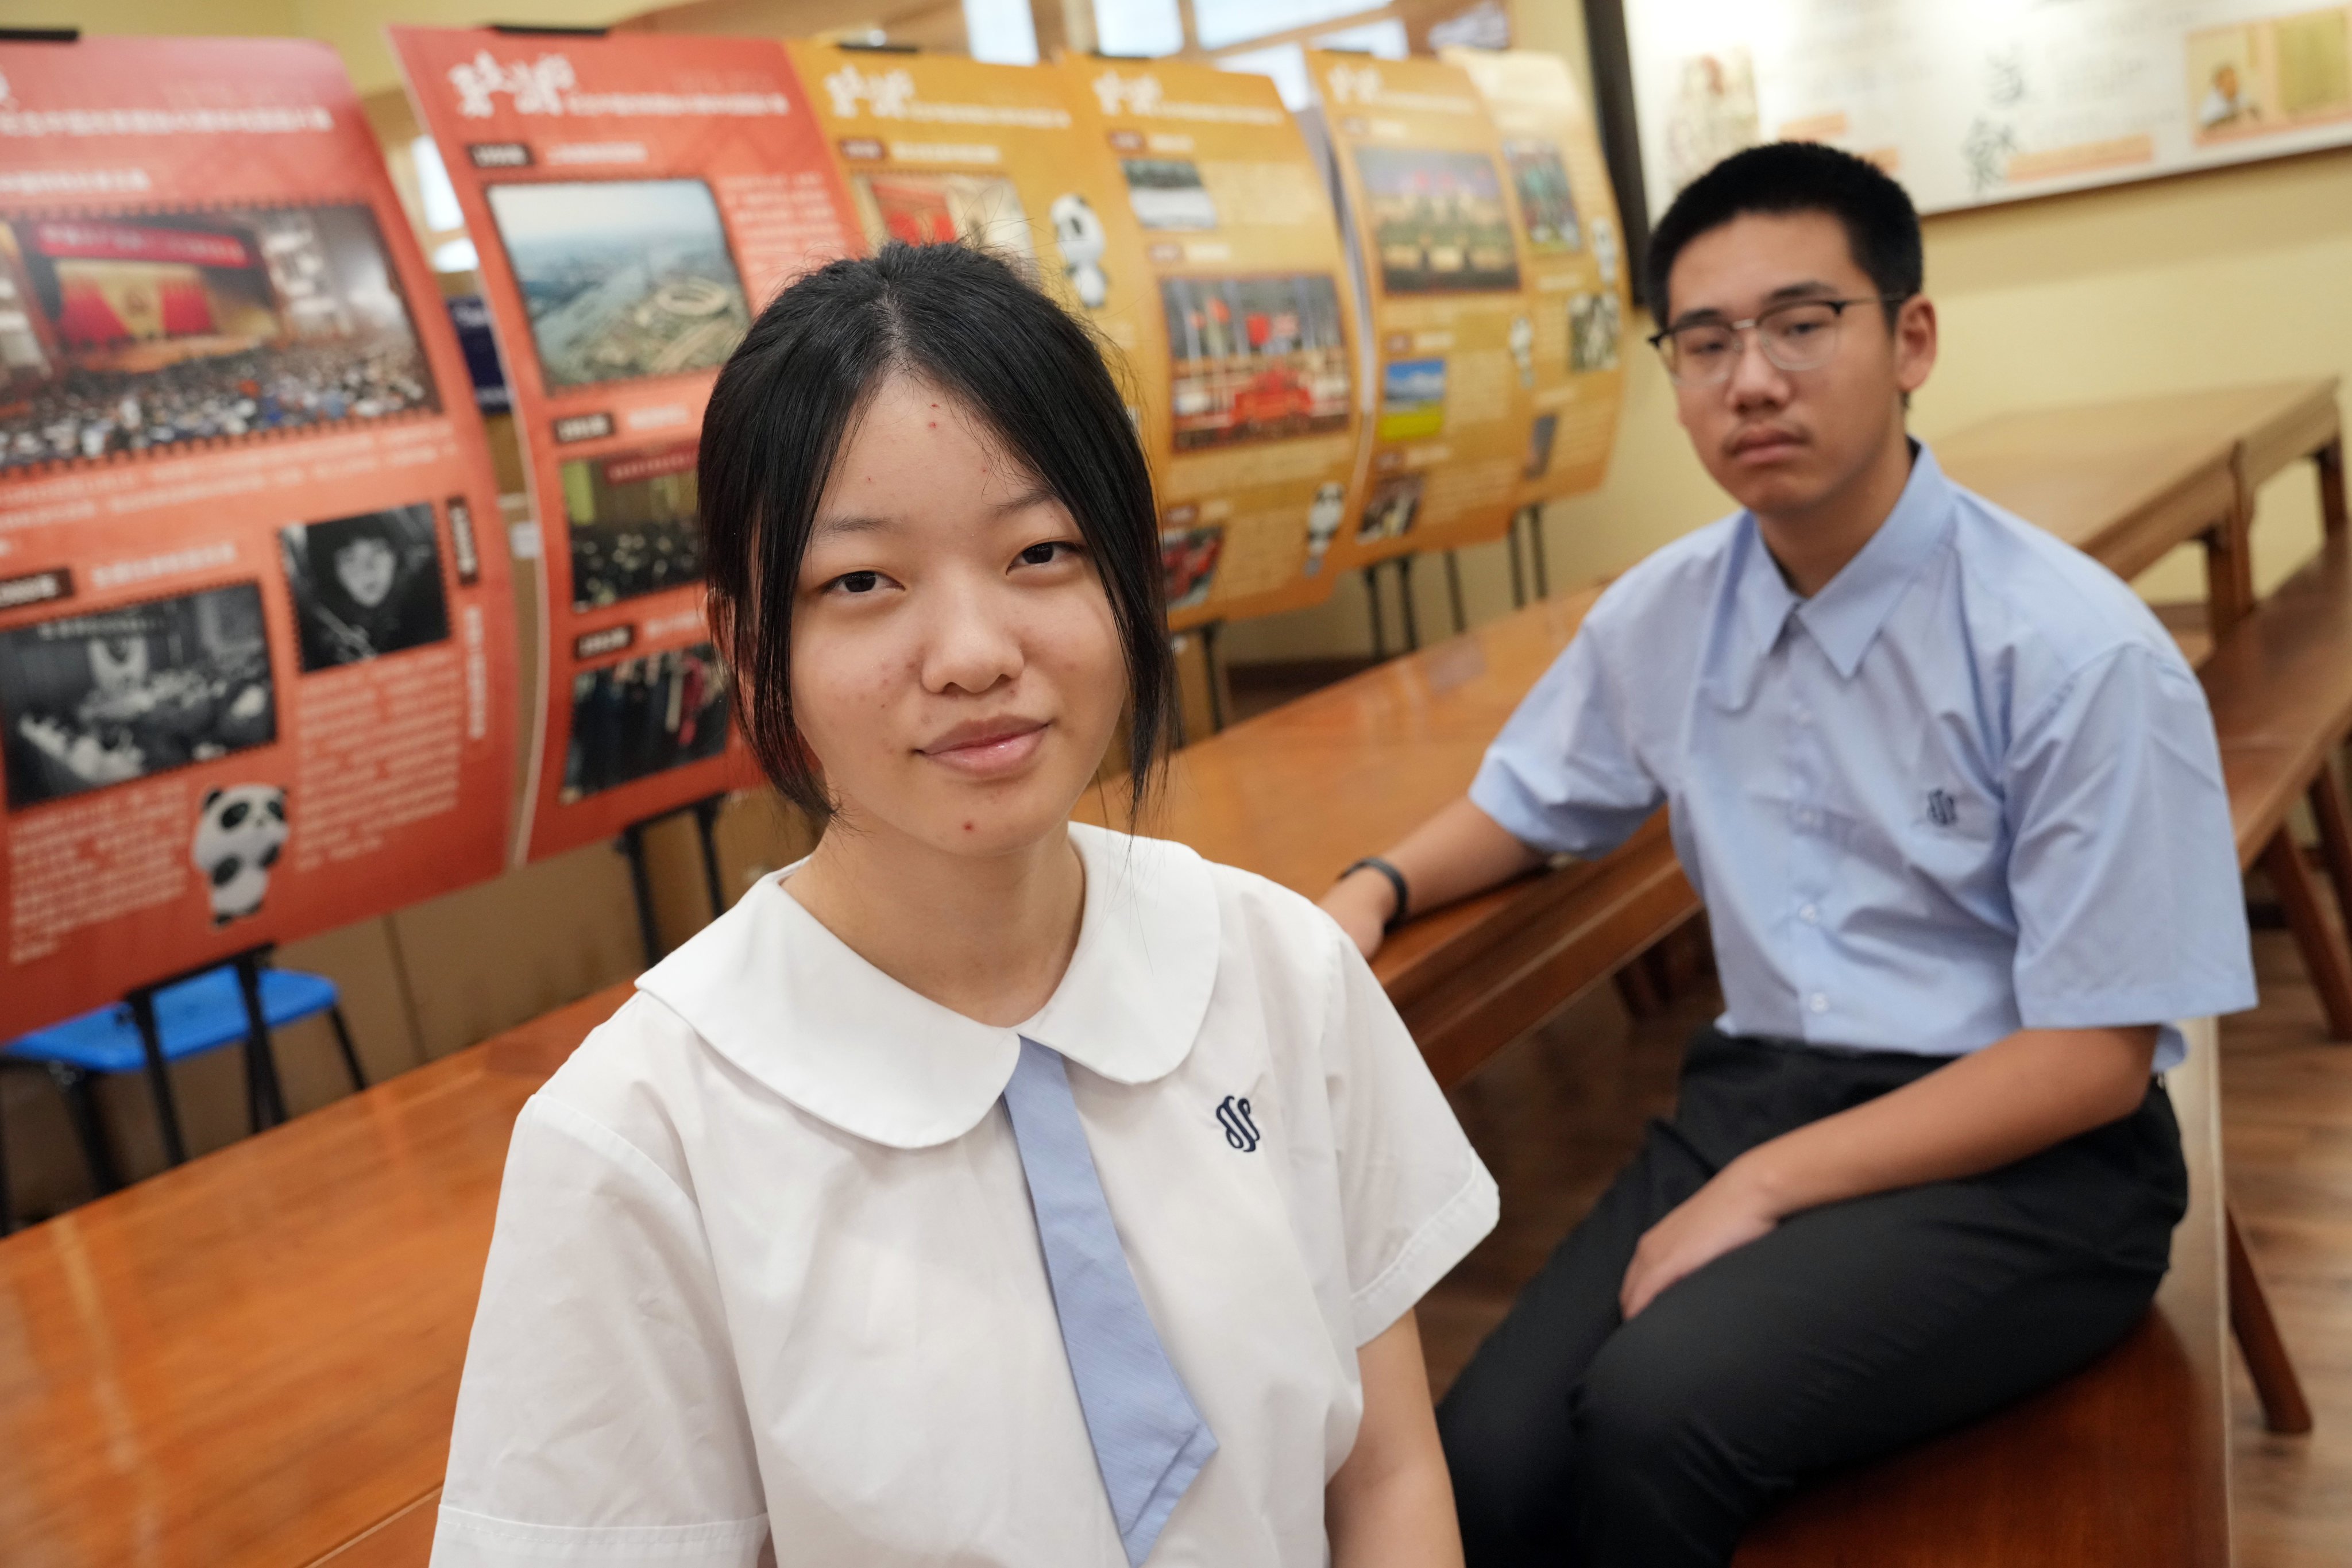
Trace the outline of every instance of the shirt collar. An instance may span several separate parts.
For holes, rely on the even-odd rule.
[[[1717,668],[1727,705],[1742,707],[1753,692],[1762,662],[1777,645],[1790,618],[1800,621],[1843,678],[1850,679],[1901,599],[1952,530],[1954,489],[1926,445],[1914,441],[1912,468],[1897,503],[1858,553],[1822,588],[1808,599],[1792,592],[1763,541],[1752,513],[1742,513],[1733,551],[1729,588],[1734,599],[1726,663]]]
[[[1182,846],[1073,823],[1068,829],[1086,869],[1086,901],[1077,944],[1060,986],[1034,1017],[1011,1028],[980,1024],[913,992],[866,963],[792,898],[781,884],[797,866],[761,880],[729,911],[637,980],[637,986],[668,1005],[732,1065],[810,1114],[863,1139],[908,1150],[944,1143],[972,1129],[992,1109],[1011,1076],[1024,1035],[1105,1077],[1129,1085],[1161,1078],[1184,1061],[1205,1016],[1217,969],[1221,917],[1208,865]]]

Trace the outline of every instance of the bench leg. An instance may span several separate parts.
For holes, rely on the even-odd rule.
[[[2307,794],[2318,831],[2338,910],[2347,930],[2352,930],[2352,815],[2348,815],[2332,757],[2324,762]]]
[[[2281,827],[2264,848],[2260,862],[2278,896],[2288,924],[2322,1004],[2331,1038],[2352,1041],[2352,961],[2347,961],[2345,944],[2326,918],[2301,851],[2287,830]]]
[[[2276,1433],[2298,1435],[2312,1431],[2314,1421],[2296,1373],[2277,1327],[2233,1214],[2225,1205],[2228,1289],[2231,1324],[2263,1406],[2266,1428]]]

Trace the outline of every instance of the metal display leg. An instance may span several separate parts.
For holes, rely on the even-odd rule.
[[[1372,658],[1375,664],[1384,661],[1387,656],[1382,606],[1381,601],[1378,567],[1377,563],[1363,568],[1361,574],[1368,600]]]
[[[1219,634],[1221,622],[1209,622],[1197,628],[1202,641],[1203,670],[1213,733],[1221,732],[1228,721],[1223,697],[1220,668]]]
[[[1468,630],[1456,552],[1450,549],[1444,552],[1444,556],[1449,603],[1454,632],[1458,636]]]
[[[1412,567],[1415,557],[1410,553],[1397,557],[1397,574],[1401,603],[1401,612],[1407,652],[1418,652],[1420,645],[1412,584]]]
[[[620,834],[619,846],[629,866],[645,964],[649,970],[664,955],[654,908],[644,843],[645,821],[628,824]]]
[[[724,889],[715,841],[716,822],[725,796],[714,795],[695,802],[691,809],[696,822],[702,869],[713,921],[725,912],[729,906]]]
[[[147,1073],[167,1163],[174,1166],[185,1163],[186,1152],[153,1006],[153,987],[142,987],[131,992],[127,998],[144,1048]],[[94,1105],[90,1113],[95,1120]]]

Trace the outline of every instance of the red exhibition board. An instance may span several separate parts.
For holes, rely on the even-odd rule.
[[[693,463],[702,415],[718,371],[760,310],[793,277],[856,247],[848,199],[782,46],[767,39],[641,34],[611,37],[396,27],[390,31],[420,118],[439,146],[478,253],[483,289],[507,367],[542,544],[542,660],[523,851],[533,858],[582,845],[714,794],[756,783],[756,772],[729,721],[725,674],[705,622]]]
[[[0,754],[5,754],[0,880],[7,921],[0,1040],[255,945],[300,937],[433,896],[498,872],[507,858],[514,749],[512,604],[492,472],[458,343],[339,60],[327,46],[295,40],[111,37],[69,44],[0,42]]]

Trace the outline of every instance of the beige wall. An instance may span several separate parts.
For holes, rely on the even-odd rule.
[[[2352,149],[1931,218],[1926,224],[1927,291],[1938,303],[1943,331],[1940,363],[1915,404],[1913,429],[1927,441],[2007,409],[2312,375],[2352,376]],[[1545,524],[1554,587],[1619,570],[1670,539],[1731,509],[1699,467],[1675,421],[1671,388],[1642,338],[1653,325],[1638,312],[1624,339],[1631,358],[1622,422],[1608,479],[1600,491],[1549,506]],[[1330,605],[1227,631],[1225,651],[1234,659],[1320,657],[1364,650],[1367,623],[1360,587],[1351,581]],[[2265,588],[2307,554],[2316,538],[2317,510],[2308,466],[2297,465],[2265,489],[2256,536],[2257,584]],[[1499,545],[1461,552],[1474,620],[1507,609],[1507,570]],[[2203,590],[2195,560],[2185,552],[2160,563],[2137,584],[2151,598],[2196,598]],[[1433,565],[1417,574],[1423,633],[1444,625],[1442,574]]]

